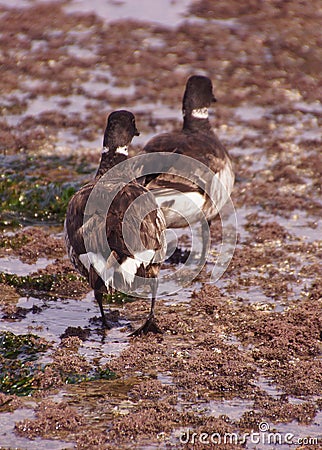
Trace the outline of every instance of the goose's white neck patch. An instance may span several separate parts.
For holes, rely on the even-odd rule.
[[[196,109],[192,110],[192,117],[199,119],[207,119],[208,117],[208,108],[205,107],[205,108]]]
[[[105,154],[109,152],[109,148],[105,146],[102,148],[102,154]]]
[[[115,153],[122,154],[126,156],[128,156],[128,150],[127,146],[121,146],[123,147],[118,147],[115,152]]]

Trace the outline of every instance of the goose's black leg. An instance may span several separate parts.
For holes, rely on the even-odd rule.
[[[94,294],[95,298],[98,303],[101,315],[103,327],[108,329],[112,329],[112,325],[106,318],[103,307],[103,296],[102,289],[104,286],[104,284],[102,280],[97,274],[94,268],[91,266],[89,270],[89,280],[90,284],[94,290]]]
[[[156,301],[156,296],[157,292],[158,282],[157,278],[150,279],[151,281],[152,298],[151,305],[151,309],[147,319],[145,323],[139,328],[130,334],[129,336],[141,336],[142,334],[146,334],[150,332],[157,334],[163,334],[162,330],[158,327],[155,321],[154,312],[155,305]]]
[[[202,234],[201,239],[202,237],[202,251],[200,259],[200,265],[204,265],[207,261],[206,262],[206,257],[208,252],[209,244],[209,240],[211,239],[210,234],[210,229],[211,221],[206,221],[205,218],[202,222],[201,230]]]
[[[102,300],[103,299],[103,295],[100,291],[94,290],[95,299],[97,300],[100,310],[102,322],[103,327],[109,330],[113,328],[113,326],[117,326],[117,322],[114,322],[107,320],[104,312]]]
[[[111,324],[107,321],[104,311],[102,302],[103,296],[104,295],[100,292],[96,290],[94,290],[95,299],[97,300],[100,310],[102,321],[103,326],[106,328],[110,329],[111,328]]]

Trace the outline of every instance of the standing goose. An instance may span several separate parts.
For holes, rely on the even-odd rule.
[[[197,210],[202,211],[206,220],[202,222],[202,227],[208,227],[208,223],[214,218],[229,198],[234,184],[234,175],[231,160],[225,148],[221,143],[212,128],[208,118],[208,109],[211,104],[216,101],[211,80],[207,76],[193,75],[187,81],[183,99],[183,127],[181,131],[161,134],[154,137],[144,147],[145,153],[164,152],[176,153],[187,156],[199,161],[209,168],[215,175],[211,180],[206,182],[203,189],[192,181],[186,178],[184,172],[182,177],[168,173],[163,173],[147,176],[143,180],[143,184],[154,194],[158,204],[164,214],[168,228],[180,228],[200,221],[200,215],[196,214]],[[202,260],[206,254],[205,240],[203,240]],[[206,192],[211,193],[210,198]]]
[[[140,283],[149,284],[152,294],[151,311],[144,325],[131,335],[138,335],[149,332],[160,332],[154,321],[154,310],[160,266],[165,253],[165,219],[152,194],[134,180],[129,182],[121,168],[128,155],[127,148],[133,137],[139,135],[133,114],[127,111],[121,110],[112,112],[108,118],[104,136],[101,160],[94,180],[83,187],[72,197],[68,205],[65,223],[65,239],[69,257],[74,266],[89,282],[99,306],[104,327],[111,328],[104,313],[102,302],[103,294],[113,288],[127,293],[135,291]],[[131,238],[126,240],[123,235],[125,221],[127,226],[127,235]]]

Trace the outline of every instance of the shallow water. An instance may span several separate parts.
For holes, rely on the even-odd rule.
[[[20,276],[25,276],[37,271],[46,267],[55,260],[49,260],[46,258],[39,258],[36,263],[32,264],[23,263],[19,258],[12,256],[7,256],[9,257],[0,258],[0,272],[19,275]]]
[[[49,440],[37,438],[32,441],[28,439],[17,436],[14,432],[14,423],[34,416],[32,409],[22,408],[23,409],[18,409],[13,412],[5,413],[1,413],[0,447],[5,448],[12,448],[28,450],[33,450],[37,448],[55,450],[61,450],[75,447],[73,445],[63,441],[55,440]]]
[[[47,300],[42,300],[31,297],[20,298],[17,304],[18,307],[24,308],[32,310],[35,306],[42,310],[35,315],[31,311],[24,320],[11,322],[2,321],[1,327],[3,330],[10,331],[17,334],[26,334],[34,329],[36,334],[51,341],[59,343],[60,337],[68,327],[79,327],[86,328],[90,326],[90,319],[99,314],[99,310],[94,300],[92,291],[81,300],[69,299]],[[85,341],[83,346],[81,352],[92,360],[98,357],[104,364],[109,357],[119,355],[129,341],[125,333],[119,330],[127,323],[124,320],[120,329],[116,328],[112,330],[103,338],[100,332],[100,329],[96,330],[91,325],[91,337],[89,341]]]
[[[135,20],[157,23],[167,26],[175,26],[179,24],[182,19],[191,0],[166,0],[162,2],[154,3],[148,0],[141,0],[135,3],[130,0],[123,0],[119,1],[111,0],[93,0],[89,3],[85,0],[73,0],[65,8],[67,12],[95,13],[106,21],[110,22],[130,19]]]

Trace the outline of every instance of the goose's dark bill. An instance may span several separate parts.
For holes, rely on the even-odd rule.
[[[126,292],[130,292],[136,289],[138,280],[148,280],[152,293],[151,311],[145,324],[133,334],[137,335],[151,331],[159,331],[154,322],[154,312],[157,284],[157,279],[162,259],[161,255],[165,249],[164,235],[165,225],[165,220],[152,194],[145,188],[136,182],[126,183],[122,180],[122,176],[114,178],[108,177],[112,169],[127,158],[127,147],[134,136],[138,134],[133,114],[126,111],[116,111],[109,116],[104,136],[102,157],[94,180],[86,185],[73,196],[68,206],[65,224],[65,236],[68,253],[71,260],[77,270],[88,279],[99,305],[103,323],[106,327],[110,327],[104,312],[102,302],[103,295],[111,288],[118,288]],[[135,227],[136,233],[139,237],[140,242],[132,242],[130,248],[124,240],[122,225],[126,213],[132,204],[136,204],[129,221],[131,227]],[[135,201],[144,195],[144,206],[150,213],[143,215],[140,209],[140,202]],[[138,225],[138,218],[143,218]]]

